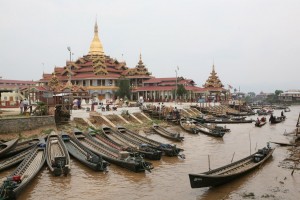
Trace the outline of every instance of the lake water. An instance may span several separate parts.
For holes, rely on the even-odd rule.
[[[191,173],[200,173],[208,170],[208,154],[210,157],[210,166],[212,169],[230,163],[234,153],[234,161],[250,155],[250,140],[251,142],[251,153],[260,148],[264,147],[268,141],[289,142],[290,137],[284,135],[285,132],[291,132],[294,130],[300,110],[300,106],[291,106],[291,112],[285,113],[287,117],[286,121],[275,125],[267,124],[260,128],[254,126],[254,123],[250,124],[238,124],[226,125],[232,130],[222,138],[215,138],[201,134],[195,135],[183,132],[180,127],[170,126],[170,129],[176,130],[182,132],[185,137],[185,141],[176,144],[180,147],[184,149],[185,159],[174,157],[164,157],[159,161],[152,161],[154,168],[151,173],[147,172],[143,173],[135,173],[113,165],[109,166],[109,172],[105,173],[101,172],[95,172],[81,164],[72,157],[70,174],[66,177],[53,177],[45,166],[34,180],[23,190],[18,199],[98,199],[130,200],[141,199],[162,199],[166,200],[173,199],[203,199],[207,200],[222,199],[248,199],[244,196],[253,192],[255,199],[299,199],[300,189],[300,172],[296,170],[293,176],[291,176],[291,169],[282,168],[279,163],[289,155],[288,147],[282,147],[272,144],[271,145],[277,147],[273,154],[273,157],[260,168],[240,178],[225,185],[213,188],[207,188],[191,189],[188,174]],[[147,137],[163,142],[173,143],[173,142],[154,134],[149,134]],[[11,169],[0,173],[0,179],[9,174],[14,169]],[[279,116],[281,111],[277,110],[274,115]],[[257,116],[251,116],[255,120]]]

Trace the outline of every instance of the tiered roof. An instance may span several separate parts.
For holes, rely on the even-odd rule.
[[[90,48],[88,55],[86,55],[78,59],[74,62],[68,60],[65,67],[55,67],[53,72],[56,76],[57,80],[65,82],[69,80],[69,75],[71,76],[71,80],[76,80],[105,79],[119,79],[120,77],[135,78],[142,78],[146,79],[151,78],[151,74],[148,70],[143,63],[141,55],[138,63],[135,68],[129,68],[126,66],[126,62],[121,62],[106,55],[104,55],[103,47],[100,40],[98,36],[98,27],[96,22],[94,30],[94,38],[91,43]],[[39,82],[49,82],[52,77],[51,74],[43,74],[43,78]]]
[[[209,77],[206,82],[203,86],[203,87],[208,88],[223,88],[224,86],[217,75],[216,71],[215,73],[215,68],[213,64],[212,68],[212,72],[211,72]]]

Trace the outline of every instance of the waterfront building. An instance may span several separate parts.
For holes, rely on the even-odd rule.
[[[19,105],[19,101],[22,99],[24,99],[28,98],[27,93],[26,95],[23,91],[24,88],[29,88],[34,86],[38,83],[34,81],[14,80],[0,79],[0,106],[7,107],[14,107]]]
[[[143,86],[138,88],[134,89],[134,93],[136,93],[138,97],[138,98],[142,96],[143,97],[145,101],[162,101],[166,102],[175,100],[175,92],[178,87],[178,85],[183,85],[187,92],[183,97],[179,97],[176,99],[183,101],[198,101],[199,98],[203,95],[205,95],[205,91],[203,88],[197,87],[194,81],[190,79],[186,79],[182,77],[171,77],[167,78],[152,78],[143,82]]]
[[[177,89],[176,82],[178,85],[182,84],[188,92],[184,97],[185,100],[194,100],[199,98],[204,92],[202,88],[196,86],[193,80],[181,78],[183,77],[175,78],[157,78],[153,77],[144,64],[142,60],[142,56],[140,53],[138,64],[133,68],[127,67],[126,62],[117,60],[107,55],[105,55],[102,43],[98,35],[98,26],[96,21],[94,28],[94,37],[91,43],[89,53],[86,55],[74,61],[67,61],[65,67],[55,67],[53,73],[49,74],[44,73],[42,79],[38,82],[43,86],[47,86],[54,73],[59,82],[65,83],[70,80],[70,82],[74,85],[84,86],[87,90],[92,98],[95,98],[99,100],[118,98],[113,95],[118,90],[117,81],[120,79],[129,79],[130,87],[132,93],[130,99],[133,100],[139,100],[142,96],[146,102],[147,98],[150,101],[175,101],[174,91]]]
[[[278,99],[279,101],[288,102],[300,102],[300,90],[288,90],[284,92],[279,94]]]

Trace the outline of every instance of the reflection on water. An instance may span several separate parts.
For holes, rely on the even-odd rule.
[[[184,149],[185,160],[175,157],[164,157],[159,161],[151,161],[155,167],[151,173],[134,173],[114,165],[109,166],[109,172],[106,173],[93,171],[73,159],[71,165],[71,173],[66,177],[53,177],[48,171],[46,167],[42,170],[29,186],[22,192],[19,199],[128,199],[130,200],[137,199],[243,199],[243,194],[253,192],[256,199],[260,199],[267,195],[272,197],[268,199],[297,199],[299,193],[300,183],[299,172],[295,171],[294,176],[290,176],[291,170],[285,169],[278,167],[280,161],[284,159],[288,152],[286,147],[277,147],[272,157],[263,167],[248,174],[228,184],[214,188],[209,188],[191,189],[189,182],[188,173],[200,173],[208,170],[208,155],[210,155],[210,166],[212,169],[230,163],[234,153],[234,161],[242,158],[252,153],[259,148],[265,146],[267,141],[273,141],[288,142],[289,138],[283,135],[286,132],[290,132],[294,130],[298,115],[300,110],[300,106],[291,107],[291,112],[285,113],[288,119],[282,123],[274,125],[268,124],[260,128],[254,126],[254,123],[250,124],[230,124],[226,126],[232,130],[221,139],[207,136],[202,134],[196,135],[185,133],[178,127],[170,127],[170,129],[181,132],[185,137],[184,142],[174,142],[154,134],[147,135],[147,137],[164,142],[172,143]],[[0,177],[5,177],[10,171],[0,172]],[[275,115],[279,116],[281,111],[275,111]],[[251,117],[256,120],[256,115]]]

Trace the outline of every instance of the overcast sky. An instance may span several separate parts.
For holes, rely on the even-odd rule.
[[[88,53],[93,34],[94,23],[97,15],[99,30],[99,36],[104,47],[105,54],[117,59],[126,61],[128,67],[136,66],[141,51],[144,62],[152,74],[157,77],[176,77],[175,70],[179,65],[178,75],[193,79],[199,87],[204,84],[210,73],[214,62],[216,71],[225,86],[230,85],[245,92],[273,92],[277,89],[285,90],[290,89],[300,89],[300,0],[165,0],[40,0],[0,0],[0,54],[1,66],[0,75],[4,79],[37,80],[41,78],[43,73],[52,73],[54,66],[64,66],[69,57],[68,46],[70,46],[75,59]]]

